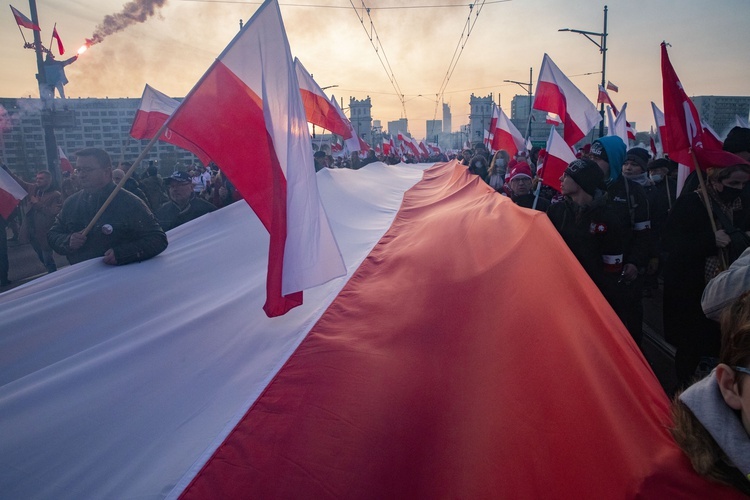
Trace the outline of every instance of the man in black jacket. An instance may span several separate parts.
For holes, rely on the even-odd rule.
[[[186,172],[177,171],[164,180],[168,189],[170,201],[163,204],[156,210],[155,214],[162,228],[166,231],[213,211],[217,209],[213,204],[198,197],[193,193],[191,178]]]
[[[112,163],[107,151],[96,148],[88,148],[77,153],[77,169],[82,190],[70,196],[66,201],[47,235],[50,246],[58,253],[66,256],[71,264],[103,256],[103,262],[110,265],[122,265],[151,258],[163,251],[168,245],[166,236],[153,214],[139,197],[124,190],[119,191],[88,234],[83,236],[83,231],[115,188],[112,178]]]

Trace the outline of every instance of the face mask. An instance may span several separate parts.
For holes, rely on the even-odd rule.
[[[501,168],[505,166],[505,160],[501,158],[500,158],[496,160],[496,166]]]
[[[653,182],[656,183],[660,182],[663,178],[663,175],[659,174],[653,174],[649,176]]]
[[[724,186],[722,191],[717,193],[719,198],[725,203],[728,204],[732,202],[740,196],[742,192],[742,189],[735,188],[726,186]]]

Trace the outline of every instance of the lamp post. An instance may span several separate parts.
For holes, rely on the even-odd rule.
[[[606,44],[607,32],[607,16],[608,8],[605,4],[604,9],[604,18],[603,29],[602,33],[565,28],[557,30],[560,31],[567,31],[582,34],[598,47],[602,56],[602,75],[601,84],[603,88],[606,84],[606,79],[605,75],[606,71],[606,54],[607,48]],[[601,103],[600,109],[600,113],[602,120],[600,123],[600,137],[604,136],[604,103]],[[591,36],[599,37],[600,41],[598,42]]]
[[[522,88],[527,91],[529,99],[528,102],[528,120],[525,138],[528,139],[530,135],[531,121],[532,106],[533,86],[533,68],[530,68],[530,75],[528,84],[524,82],[515,81],[511,80],[504,80],[504,82],[517,84]]]

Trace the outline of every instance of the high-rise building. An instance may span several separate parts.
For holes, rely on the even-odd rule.
[[[406,134],[408,131],[408,119],[403,118],[393,121],[388,121],[388,134],[395,136],[399,133]]]
[[[702,121],[710,125],[721,138],[724,138],[729,131],[735,124],[737,115],[746,122],[750,114],[750,97],[744,96],[696,96],[691,98],[695,105]]]
[[[372,107],[369,95],[366,99],[360,100],[350,97],[349,107],[350,109],[350,120],[355,132],[367,142],[372,144],[372,122],[371,109]]]
[[[442,103],[442,128],[445,133],[450,133],[452,130],[452,119],[451,114],[450,105],[446,103]]]
[[[443,132],[442,121],[440,120],[426,120],[426,140],[433,142],[437,142],[435,137]]]
[[[53,116],[43,112],[42,99],[26,98],[0,98],[0,115],[5,115],[7,125],[0,130],[0,157],[11,169],[20,173],[31,173],[47,168],[42,120],[52,119],[55,126],[56,143],[71,160],[75,162],[75,152],[83,148],[94,147],[105,149],[111,156],[114,163],[135,160],[149,141],[131,139],[129,132],[141,98],[98,98],[54,100],[58,110]],[[192,153],[158,140],[141,165],[148,165],[148,161],[157,161],[162,173],[170,172],[176,164],[191,164],[199,161]]]
[[[470,142],[473,144],[484,142],[484,132],[489,128],[489,124],[492,116],[492,110],[493,98],[491,93],[485,97],[477,97],[472,93],[470,97]]]

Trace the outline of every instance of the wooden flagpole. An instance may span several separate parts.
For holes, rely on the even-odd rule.
[[[700,187],[711,224],[713,232],[716,233],[718,230],[713,214],[712,202],[709,196],[704,178],[697,158],[693,149],[691,147],[691,153],[694,163],[696,171],[696,174],[699,180]],[[724,255],[720,247],[718,252],[719,258],[719,263],[720,271],[727,269],[727,264]]]

